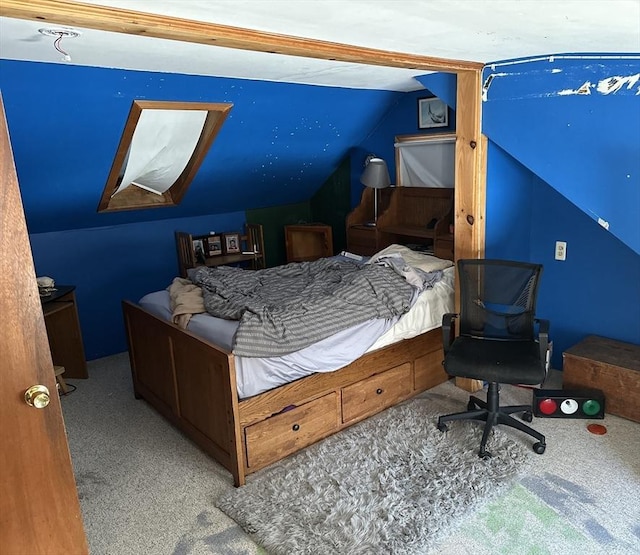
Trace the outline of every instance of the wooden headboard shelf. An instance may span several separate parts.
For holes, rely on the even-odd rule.
[[[372,201],[372,190],[364,189],[361,203],[347,216],[347,242],[349,251],[364,255],[370,255],[393,243],[414,243],[432,247],[435,255],[441,258],[454,260],[454,247],[453,236],[450,232],[450,225],[453,221],[454,188],[395,187],[382,190],[385,194],[379,206],[379,215],[376,227],[365,227],[365,223],[370,220],[373,208]]]

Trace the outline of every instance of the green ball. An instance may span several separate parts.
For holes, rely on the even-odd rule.
[[[601,404],[596,400],[590,399],[583,402],[583,411],[586,415],[591,416],[595,415],[599,413],[601,409]]]

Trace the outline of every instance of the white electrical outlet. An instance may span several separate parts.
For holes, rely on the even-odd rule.
[[[556,241],[555,252],[555,258],[556,260],[565,261],[566,259],[566,255],[567,243],[563,241]]]

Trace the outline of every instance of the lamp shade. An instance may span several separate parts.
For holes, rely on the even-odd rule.
[[[360,179],[361,183],[370,188],[377,189],[382,189],[390,186],[390,179],[388,169],[386,163],[383,159],[374,157],[369,160]]]

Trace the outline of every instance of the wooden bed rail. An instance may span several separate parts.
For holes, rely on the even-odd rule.
[[[447,380],[443,367],[441,327],[420,335],[365,354],[354,362],[336,371],[316,373],[246,399],[238,400],[234,355],[167,321],[153,315],[134,303],[123,301],[123,305],[135,397],[143,398],[232,474],[235,486],[244,486],[246,476],[334,433]]]
[[[167,419],[179,428],[232,474],[236,484],[244,484],[238,409],[238,401],[234,362],[232,354],[199,338],[190,332],[145,311],[133,303],[124,300],[123,305],[135,397],[146,400]]]

